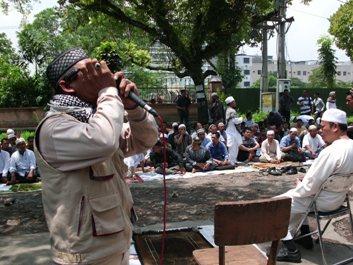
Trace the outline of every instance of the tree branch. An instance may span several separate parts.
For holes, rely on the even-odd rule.
[[[81,4],[80,5],[79,0],[70,0],[70,2],[75,4],[83,8],[83,9],[87,9],[93,11],[99,11],[120,21],[136,27],[148,33],[153,36],[159,36],[159,34],[157,30],[133,18],[128,16],[116,5],[110,0],[101,1],[97,0],[90,4]]]

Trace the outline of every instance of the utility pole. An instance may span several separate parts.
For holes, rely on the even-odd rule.
[[[278,2],[279,6],[279,18],[278,16],[279,22],[279,26],[277,38],[278,51],[277,58],[277,78],[280,79],[285,79],[286,77],[286,69],[285,48],[285,37],[286,31],[285,27],[286,23],[286,0],[282,0]]]
[[[260,93],[269,91],[268,90],[268,58],[267,33],[268,28],[267,27],[267,22],[265,22],[263,23],[262,32],[262,67],[261,78],[260,89]]]

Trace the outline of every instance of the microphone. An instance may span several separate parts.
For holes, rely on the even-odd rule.
[[[135,92],[129,91],[128,98],[135,102],[137,105],[144,109],[155,117],[157,118],[159,116],[156,110],[150,106],[143,100],[134,93]],[[121,81],[120,79],[116,79],[116,84],[118,89]]]

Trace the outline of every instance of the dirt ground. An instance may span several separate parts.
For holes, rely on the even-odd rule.
[[[294,187],[296,178],[305,174],[274,176],[259,172],[241,173],[230,175],[223,175],[221,171],[219,175],[215,176],[197,177],[186,179],[167,180],[167,192],[168,196],[167,217],[168,222],[192,221],[205,220],[213,220],[214,204],[220,201],[235,200],[244,200],[266,198],[278,195]],[[40,190],[35,192],[0,194],[0,235],[7,235],[28,234],[48,231],[44,218]],[[149,225],[158,224],[162,223],[163,210],[163,185],[162,181],[152,181],[136,184],[132,184],[131,189],[135,203],[135,210],[139,218],[134,227],[143,227]],[[342,221],[337,225],[347,227],[346,222]]]

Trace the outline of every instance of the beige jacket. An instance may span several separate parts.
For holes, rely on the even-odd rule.
[[[123,179],[126,173],[126,167],[123,161],[124,156],[129,156],[143,151],[153,146],[157,140],[158,132],[154,118],[143,110],[139,108],[128,111],[129,127],[123,125],[124,108],[115,88],[107,88],[100,91],[97,103],[97,111],[88,123],[83,123],[64,113],[54,113],[46,117],[37,128],[35,149],[38,165],[42,178],[42,189],[43,205],[50,234],[54,262],[61,264],[97,264],[105,257],[118,253],[122,253],[129,249],[132,231],[130,220],[130,212],[133,201],[128,187]]]

